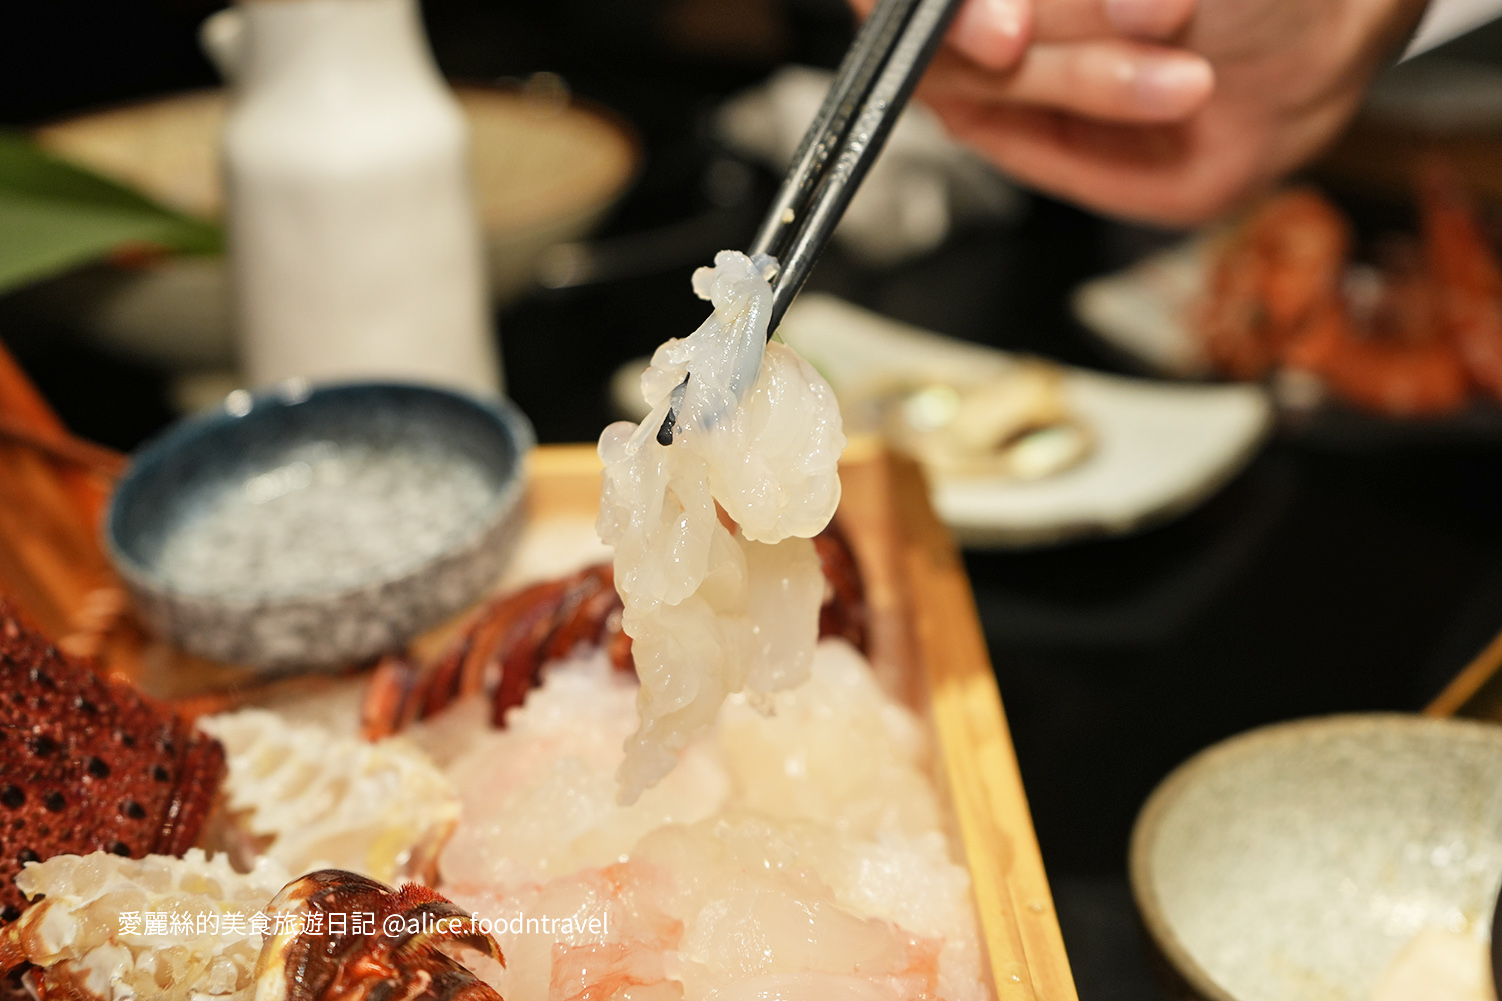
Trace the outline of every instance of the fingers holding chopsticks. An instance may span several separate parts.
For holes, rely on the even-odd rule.
[[[1208,62],[1195,55],[1163,46],[1116,39],[1062,43],[1033,43],[1011,71],[1003,74],[980,67],[952,49],[938,53],[918,95],[930,103],[960,100],[985,105],[1028,105],[1050,108],[1104,121],[1133,124],[1181,121],[1202,106],[1213,91],[1213,73]]]
[[[1146,41],[1170,42],[1184,30],[1194,13],[1195,0],[1034,0],[1034,38],[1041,42],[1067,42],[1113,38],[1124,38]]]
[[[1201,57],[1170,45],[1193,15],[1195,0],[967,0],[950,30],[945,48],[936,56],[919,93],[930,102],[960,101],[996,106],[1029,106],[1057,110],[1105,121],[1136,124],[1179,121],[1194,113],[1209,99],[1214,83],[1210,64]],[[860,14],[867,13],[876,0],[850,0]]]

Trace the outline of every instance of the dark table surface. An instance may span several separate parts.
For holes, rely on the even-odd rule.
[[[1280,432],[1242,473],[1196,511],[1138,535],[1023,553],[968,552],[967,562],[1082,998],[1089,1001],[1157,1000],[1126,881],[1125,848],[1135,813],[1153,786],[1183,759],[1211,743],[1259,724],[1322,713],[1420,709],[1502,626],[1502,441],[1371,435],[1332,443]],[[599,60],[599,37],[560,49],[549,26],[593,0],[550,5],[516,4],[520,20],[496,27],[478,5],[430,3],[435,41],[447,68],[466,77],[562,68],[581,91],[613,103],[641,129],[648,156],[643,176],[603,231],[610,239],[693,218],[700,243],[677,262],[629,281],[534,295],[497,317],[510,390],[547,442],[591,440],[609,418],[605,383],[618,364],[698,325],[704,310],[688,289],[688,270],[719,247],[743,244],[773,179],[753,171],[748,193],[730,199],[701,182],[721,153],[705,133],[703,117],[715,98],[766,73],[761,62],[688,58],[651,50],[631,59]],[[810,284],[937,332],[1107,370],[1118,367],[1067,314],[1067,294],[1081,279],[1118,267],[1171,238],[1034,197],[1020,221],[960,231],[936,253],[895,268],[873,271],[831,251]],[[167,374],[96,350],[65,329],[20,314],[0,299],[0,333],[76,433],[128,449],[168,421]],[[776,56],[828,62],[838,54],[846,26],[826,3],[788,3],[798,31]],[[23,123],[125,93],[84,87],[4,110],[0,119]],[[174,87],[207,82],[206,69],[177,40]],[[157,5],[180,34],[201,11],[184,3]],[[501,56],[475,39],[510,38]],[[150,75],[142,90],[165,85]]]

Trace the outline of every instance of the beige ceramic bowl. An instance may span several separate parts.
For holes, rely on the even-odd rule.
[[[456,92],[469,122],[477,207],[487,239],[493,292],[499,303],[515,297],[531,283],[536,256],[550,245],[581,238],[621,195],[639,167],[640,151],[632,131],[613,116],[554,94],[533,95],[518,89],[459,87]],[[121,351],[175,368],[227,368],[234,362],[229,326],[228,276],[222,258],[170,258],[134,269],[91,269],[41,286],[27,295],[29,303]],[[216,148],[229,103],[224,90],[209,90],[181,94],[81,116],[38,129],[36,139],[48,150],[132,186],[167,205],[200,217],[217,218],[223,206]]]
[[[1130,853],[1131,885],[1145,924],[1157,947],[1194,993],[1214,1001],[1366,1001],[1390,960],[1421,930],[1433,928],[1485,940],[1502,871],[1502,726],[1391,714],[1331,717],[1271,726],[1238,736],[1200,753],[1171,774],[1149,798],[1135,826]]]

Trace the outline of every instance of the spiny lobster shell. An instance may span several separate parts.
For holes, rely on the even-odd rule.
[[[60,855],[107,851],[137,859],[149,854],[180,855],[194,842],[213,805],[225,765],[222,747],[169,711],[154,705],[128,685],[103,679],[83,663],[64,654],[22,625],[11,608],[0,600],[0,922],[13,921],[27,904],[13,879],[26,863]]]
[[[361,712],[363,736],[373,741],[401,731],[413,721],[436,714],[457,699],[481,691],[490,692],[493,725],[503,727],[507,711],[520,704],[538,681],[544,662],[565,656],[579,646],[604,646],[617,670],[634,671],[631,637],[621,629],[622,602],[614,586],[612,565],[604,562],[564,577],[542,582],[493,600],[434,664],[424,666],[403,655],[389,655],[379,663],[367,687]],[[844,534],[833,523],[813,539],[828,588],[819,614],[819,636],[840,636],[864,652],[868,637],[868,612],[859,568]]]

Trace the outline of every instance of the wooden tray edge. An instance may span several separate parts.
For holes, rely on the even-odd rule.
[[[922,475],[915,465],[892,458],[891,486],[902,534],[908,598],[914,616],[917,653],[929,684],[931,708],[974,887],[973,891],[999,999],[1077,1001],[1077,994],[1013,748],[968,578],[953,540],[933,511]]]

